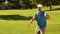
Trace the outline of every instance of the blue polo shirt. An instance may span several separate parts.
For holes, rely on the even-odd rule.
[[[43,12],[38,13],[40,12],[35,13],[35,17],[37,21],[38,26],[41,27],[45,27],[46,25],[46,17],[44,15],[45,11],[41,11]]]

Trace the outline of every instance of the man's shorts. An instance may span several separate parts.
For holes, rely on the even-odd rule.
[[[46,23],[45,25],[37,25],[37,27],[41,28],[46,27]]]

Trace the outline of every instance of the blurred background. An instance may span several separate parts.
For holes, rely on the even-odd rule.
[[[48,7],[49,5],[50,9],[51,11],[52,9],[52,5],[60,5],[60,0],[0,0],[0,9],[3,9],[1,10],[6,9],[31,9],[36,8],[36,5],[39,4],[44,4],[42,5]]]

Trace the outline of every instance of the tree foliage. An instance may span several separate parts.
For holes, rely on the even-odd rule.
[[[7,0],[9,3],[8,2],[8,7],[14,8],[18,9],[16,8],[20,8],[21,10],[21,8],[25,9],[30,8],[31,9],[35,7],[36,7],[36,5],[41,3],[42,4],[45,6],[50,6],[51,8],[51,5],[56,5],[60,4],[60,0]],[[0,0],[0,4],[4,3],[6,0],[1,0]]]

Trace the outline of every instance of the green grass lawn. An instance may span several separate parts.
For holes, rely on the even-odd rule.
[[[29,27],[27,25],[29,22],[29,20],[4,20],[0,19],[0,34],[34,34],[35,29],[36,25],[36,21],[34,20],[33,24]],[[47,19],[47,23],[46,34],[60,34],[60,10],[55,10],[57,11],[46,11],[51,17],[51,19]],[[31,9],[33,10],[0,10],[0,15],[19,15],[27,17],[35,15],[33,14],[38,10],[35,9]]]

